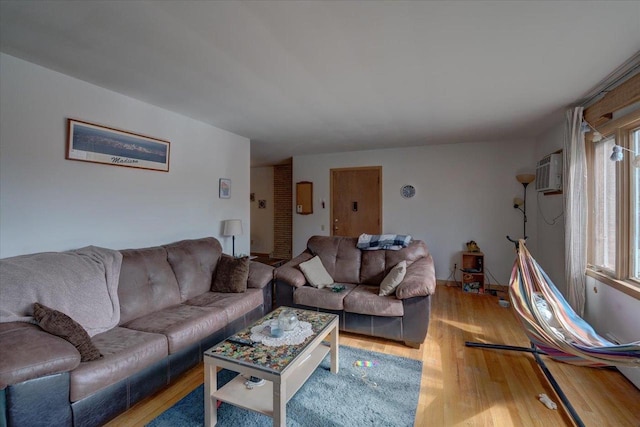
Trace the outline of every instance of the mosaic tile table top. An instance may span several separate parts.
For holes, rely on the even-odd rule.
[[[255,323],[233,335],[233,338],[238,338],[250,341],[251,328],[256,325],[269,322],[270,320],[277,319],[282,310],[290,309],[295,311],[299,320],[310,323],[314,333],[298,345],[285,345],[274,347],[263,345],[259,343],[254,343],[253,347],[233,343],[226,340],[211,348],[204,353],[207,356],[230,360],[238,363],[252,366],[276,373],[280,373],[310,344],[338,315],[284,307],[279,307]]]

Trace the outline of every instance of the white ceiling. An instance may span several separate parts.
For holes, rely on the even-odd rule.
[[[215,1],[1,1],[0,6],[0,51],[208,123],[251,139],[252,166],[277,163],[293,155],[432,144],[530,138],[544,130],[551,119],[556,124],[562,110],[585,95],[608,74],[640,50],[640,1],[450,1],[446,2],[356,1]]]

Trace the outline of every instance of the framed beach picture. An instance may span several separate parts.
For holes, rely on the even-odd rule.
[[[170,142],[126,131],[68,118],[68,131],[66,159],[160,171],[169,172]]]
[[[231,179],[221,178],[219,180],[219,198],[223,198],[227,199],[231,197]]]

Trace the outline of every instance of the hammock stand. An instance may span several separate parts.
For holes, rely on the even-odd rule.
[[[540,350],[532,342],[530,348],[525,347],[483,343],[466,341],[464,346],[471,347],[488,348],[493,349],[514,351],[527,352],[532,354],[550,384],[575,423],[579,427],[585,427],[584,423],[579,416],[563,391],[547,367],[540,355],[545,355],[548,354]]]
[[[483,343],[466,341],[464,346],[531,353],[566,410],[578,427],[585,427],[585,425],[540,356],[545,355],[552,357],[556,357],[561,361],[569,363],[603,367],[613,365],[618,361],[625,365],[623,358],[627,358],[634,363],[640,363],[640,346],[636,343],[619,346],[608,342],[601,348],[606,349],[599,356],[595,350],[599,348],[596,343],[590,348],[584,346],[572,352],[571,345],[563,341],[558,341],[558,337],[551,335],[546,335],[546,330],[539,324],[531,324],[539,322],[535,315],[531,313],[530,306],[522,303],[522,299],[530,296],[533,300],[533,295],[523,295],[521,290],[514,291],[514,287],[525,273],[531,273],[526,266],[522,266],[520,250],[524,250],[524,256],[531,257],[524,245],[524,240],[516,241],[507,236],[508,240],[515,244],[518,255],[510,280],[510,299],[523,325],[531,344],[529,348],[525,347]],[[560,300],[565,305],[570,317],[579,319],[578,329],[581,326],[587,330],[583,335],[592,343],[607,342],[600,337],[581,319],[577,316],[564,300],[546,274],[540,270],[541,277],[547,284],[556,299]],[[605,351],[612,348],[618,347],[619,352]],[[590,349],[594,351],[593,358],[589,353]],[[537,263],[532,263],[538,268]]]

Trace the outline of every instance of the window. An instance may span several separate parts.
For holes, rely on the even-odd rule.
[[[609,157],[616,143],[615,138],[606,138],[601,142],[595,143],[593,168],[594,182],[593,226],[594,230],[593,247],[593,264],[611,273],[615,272],[616,262],[616,245],[617,241],[616,234],[617,203],[616,190],[616,162],[611,161]]]
[[[631,270],[631,278],[640,282],[640,163],[640,155],[636,159],[636,164],[632,165],[631,172],[631,220]],[[640,129],[636,129],[631,132],[630,145],[631,149],[636,153],[640,154]]]
[[[589,190],[589,224],[588,257],[589,269],[588,273],[618,288],[634,289],[636,293],[640,292],[640,169],[634,166],[635,154],[623,149],[624,161],[616,162],[610,159],[615,144],[627,148],[640,154],[640,109],[612,121],[598,129],[604,137],[600,142],[592,142],[587,138],[589,158],[588,168]]]

